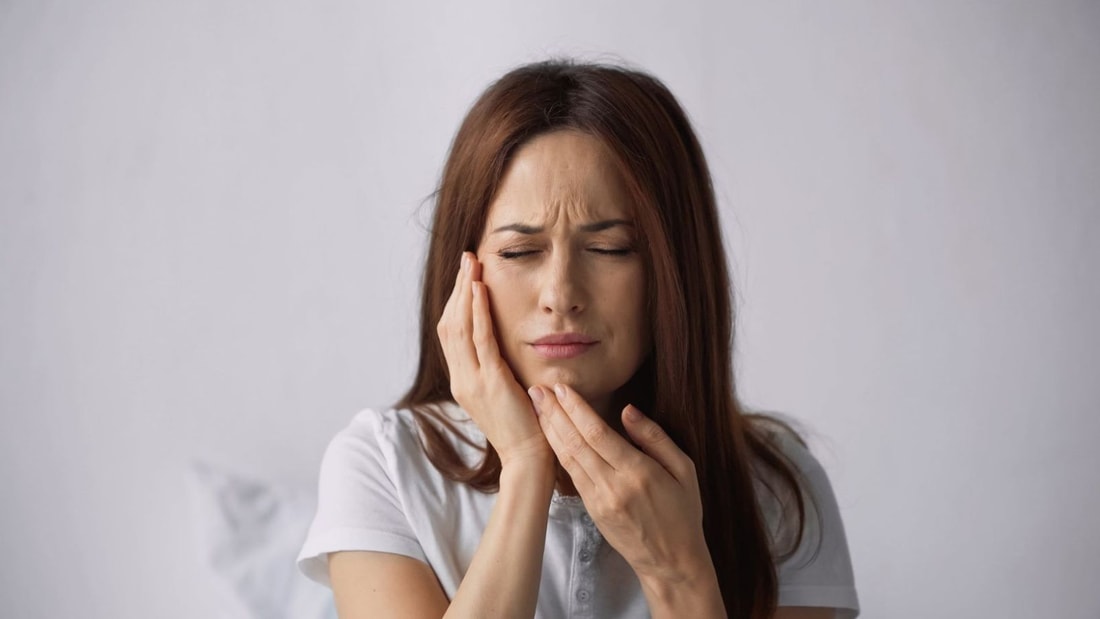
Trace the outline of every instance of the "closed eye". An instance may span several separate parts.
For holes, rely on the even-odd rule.
[[[497,255],[504,260],[514,260],[523,258],[540,252],[537,250],[502,250],[497,252]],[[633,249],[626,248],[622,249],[618,248],[598,248],[594,247],[587,250],[591,252],[602,255],[613,256],[624,256],[633,253]]]
[[[538,252],[536,250],[514,251],[501,250],[496,254],[503,259],[508,260],[521,258]]]

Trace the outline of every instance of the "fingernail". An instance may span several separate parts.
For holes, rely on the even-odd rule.
[[[632,405],[628,405],[625,411],[625,415],[628,420],[634,422],[642,420],[642,414],[637,408]]]
[[[565,388],[562,384],[558,383],[554,385],[554,390],[559,399],[566,397],[566,392]]]
[[[464,272],[469,270],[470,262],[469,255],[464,251],[461,256],[461,267]]]
[[[536,385],[529,388],[528,392],[531,398],[536,404],[541,403],[544,397],[544,395],[539,387]],[[537,408],[536,411],[537,414]]]

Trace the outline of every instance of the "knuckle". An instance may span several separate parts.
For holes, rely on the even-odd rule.
[[[643,437],[648,441],[652,443],[658,443],[668,438],[664,431],[655,423],[649,423],[642,431]]]
[[[486,364],[482,366],[495,378],[501,377],[510,371],[501,358],[495,357],[486,362]]]
[[[601,424],[591,424],[584,429],[584,437],[587,438],[588,442],[594,445],[602,444],[607,439],[607,427]]]
[[[605,499],[606,510],[612,514],[619,514],[625,512],[631,503],[630,496],[620,488],[608,493]]]
[[[624,480],[622,486],[623,495],[630,497],[644,496],[648,494],[649,487],[652,481],[651,472],[648,468],[642,468],[635,472],[627,476]]]
[[[486,347],[490,342],[490,338],[487,333],[482,330],[475,328],[473,334],[473,341],[480,347]]]
[[[584,438],[577,432],[571,432],[565,437],[564,442],[566,452],[570,454],[575,454],[580,452],[584,448],[585,442]]]
[[[577,474],[579,466],[575,458],[568,454],[560,454],[559,459],[562,466],[571,476]]]
[[[634,469],[623,476],[621,487],[626,493],[634,494],[640,489],[644,487],[646,474],[642,472],[645,469]]]

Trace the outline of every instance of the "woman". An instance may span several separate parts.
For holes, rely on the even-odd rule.
[[[733,384],[730,291],[715,201],[706,162],[684,112],[666,88],[650,75],[624,68],[557,61],[519,67],[495,82],[475,103],[455,137],[439,188],[424,282],[419,368],[412,388],[391,411],[363,411],[331,443],[322,462],[318,511],[298,561],[305,574],[332,587],[340,617],[825,617],[857,615],[858,605],[842,523],[826,475],[788,425],[741,409]]]

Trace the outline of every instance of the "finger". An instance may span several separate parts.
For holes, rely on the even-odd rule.
[[[499,360],[499,349],[493,331],[493,327],[488,297],[488,290],[481,281],[482,265],[474,254],[469,254],[469,276],[471,292],[471,309],[472,341],[479,364],[483,366],[487,363],[493,363]]]
[[[446,318],[456,305],[465,269],[465,262],[460,255],[459,267],[456,272],[454,285],[442,312],[441,318]]]
[[[561,383],[554,385],[554,402],[564,414],[559,422],[564,424],[564,419],[568,419],[570,425],[582,436],[589,447],[608,465],[617,470],[636,466],[640,452],[614,430],[596,413],[582,396],[570,387]]]
[[[607,433],[615,434],[601,419],[596,418],[602,426],[593,425],[583,428],[578,427],[570,416],[562,407],[556,394],[540,387],[544,396],[538,404],[539,420],[544,427],[550,429],[559,439],[564,454],[575,460],[582,466],[589,477],[595,480],[610,476],[614,473],[614,468],[592,447],[591,442],[602,442]]]
[[[545,405],[553,399],[553,394],[548,390],[536,384],[528,390],[539,418],[539,422],[548,443],[554,451],[562,466],[570,476],[579,493],[583,496],[592,492],[596,486],[586,468],[574,455],[574,450],[568,443],[567,439],[551,424],[546,420],[548,413],[543,412]]]
[[[494,367],[501,361],[498,344],[494,335],[488,297],[488,289],[481,281],[472,281],[472,305],[473,341],[476,354],[479,364],[483,367]]]
[[[624,428],[632,440],[647,454],[663,467],[679,481],[683,482],[695,476],[695,471],[693,462],[675,443],[656,422],[642,414],[640,410],[632,405],[628,405],[623,410],[622,416]]]
[[[473,252],[469,252],[468,254],[470,262],[469,263],[469,269],[470,279],[473,281],[481,281],[482,271],[482,265],[480,261]]]
[[[473,332],[471,305],[472,299],[472,293],[471,286],[473,265],[472,255],[464,251],[460,271],[455,291],[457,295],[455,304],[451,309],[451,313],[448,319],[449,339],[448,345],[455,356],[455,360],[465,364],[470,364],[474,370],[478,367],[477,354],[472,340]]]
[[[476,373],[479,367],[468,329],[464,333],[459,314],[463,289],[469,289],[468,273],[469,262],[464,253],[460,258],[460,263],[454,288],[437,326],[437,333],[446,362],[452,397],[459,401],[466,395],[462,390],[476,383]]]

